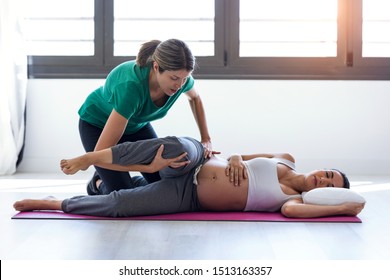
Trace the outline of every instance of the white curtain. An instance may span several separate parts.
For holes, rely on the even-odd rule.
[[[17,163],[24,144],[25,122],[26,85],[27,85],[27,58],[25,54],[24,43],[21,27],[22,20],[20,12],[23,4],[21,0],[0,0],[0,175],[12,174],[16,172]]]

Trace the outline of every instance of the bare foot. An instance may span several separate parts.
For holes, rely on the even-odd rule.
[[[13,206],[15,210],[19,211],[23,211],[44,210],[62,210],[61,206],[62,202],[62,200],[55,199],[51,197],[50,198],[42,199],[26,199],[19,201],[15,202]]]
[[[87,154],[82,155],[82,156],[71,159],[63,159],[60,161],[60,165],[61,169],[65,174],[69,175],[74,174],[81,170],[85,171],[91,165],[89,161],[88,154]]]

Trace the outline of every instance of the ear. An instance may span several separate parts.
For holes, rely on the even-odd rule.
[[[159,64],[158,66],[157,62],[154,61],[153,64],[153,69],[156,73],[159,69]]]

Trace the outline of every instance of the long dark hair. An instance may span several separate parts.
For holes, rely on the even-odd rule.
[[[346,175],[346,174],[341,171],[337,169],[331,169],[334,170],[340,173],[343,179],[343,188],[349,189],[350,188],[350,184],[349,180]]]

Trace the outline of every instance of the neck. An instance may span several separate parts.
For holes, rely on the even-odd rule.
[[[158,100],[164,97],[165,95],[165,94],[161,89],[158,84],[156,75],[152,68],[150,71],[149,76],[149,88],[151,99],[154,101]]]
[[[285,179],[285,184],[289,186],[296,191],[300,193],[307,191],[308,191],[305,180],[305,176],[304,174],[300,174],[293,172],[291,172],[289,176]]]

